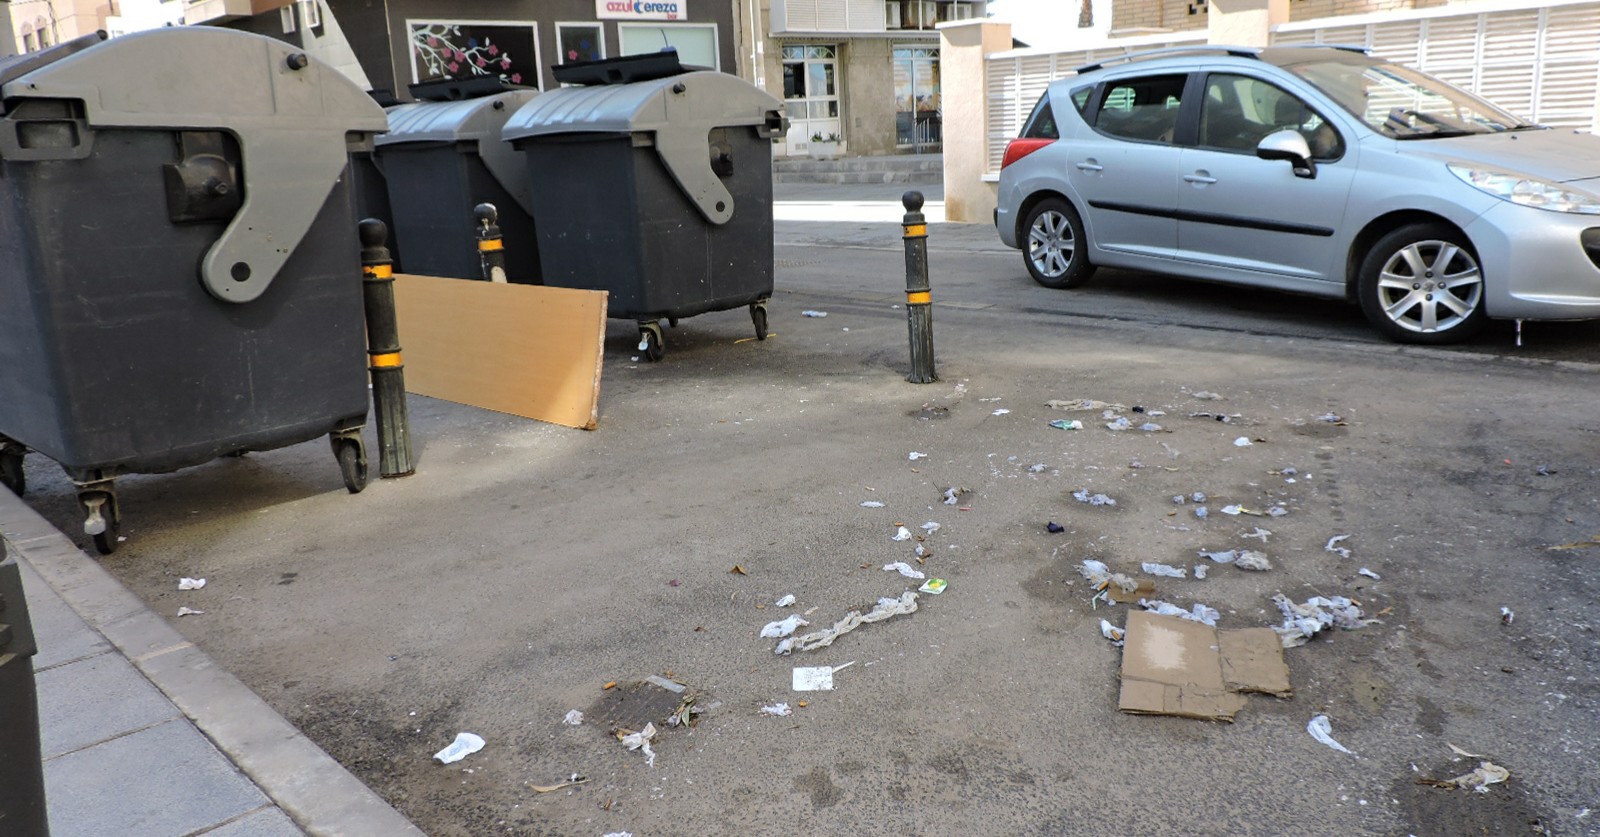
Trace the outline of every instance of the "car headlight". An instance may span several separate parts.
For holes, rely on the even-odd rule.
[[[1516,204],[1558,212],[1591,215],[1600,215],[1600,197],[1569,190],[1556,183],[1491,170],[1451,164],[1449,170],[1468,184],[1484,192]]]

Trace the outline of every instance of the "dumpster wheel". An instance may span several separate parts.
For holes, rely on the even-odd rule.
[[[764,341],[768,335],[768,320],[767,301],[763,300],[751,304],[749,308],[757,340]]]
[[[663,337],[659,323],[655,321],[639,322],[640,338],[637,348],[649,362],[659,362],[664,355],[664,344]]]
[[[19,446],[7,444],[0,446],[0,483],[20,497],[24,495],[26,490],[26,481],[24,469],[24,458],[25,450]]]
[[[120,510],[115,493],[110,488],[79,491],[78,502],[85,515],[84,532],[91,536],[96,549],[100,554],[109,556],[117,550],[119,544],[120,526]]]
[[[350,494],[360,493],[368,483],[368,466],[363,441],[360,437],[335,435],[331,440],[345,486]]]

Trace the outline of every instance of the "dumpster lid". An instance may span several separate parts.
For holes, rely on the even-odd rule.
[[[724,224],[733,216],[733,199],[712,168],[708,144],[709,130],[719,127],[752,126],[763,137],[779,136],[785,128],[782,103],[770,94],[732,75],[713,71],[696,71],[636,83],[564,88],[544,93],[523,106],[506,123],[502,136],[509,141],[572,133],[654,133],[656,151],[679,186],[711,223]]]
[[[407,89],[414,98],[420,101],[455,101],[478,98],[516,90],[538,90],[536,88],[510,83],[498,76],[478,76],[464,79],[439,79],[409,84]]]
[[[387,109],[389,132],[374,139],[379,152],[409,143],[434,142],[477,142],[476,152],[486,167],[526,213],[532,215],[532,189],[526,170],[525,157],[501,139],[503,126],[512,114],[540,93],[535,89],[519,89],[486,97],[447,102],[422,102],[403,104]]]
[[[0,59],[0,87],[22,75],[88,48],[95,46],[107,40],[108,36],[102,29],[95,32],[66,41],[40,51],[25,53]],[[0,115],[5,112],[3,101],[0,101]]]
[[[336,69],[311,58],[291,44],[260,35],[216,27],[170,27],[134,33],[88,46],[6,79],[0,87],[0,101],[37,98],[81,101],[84,122],[91,128],[122,128],[226,130],[237,138],[243,158],[243,204],[200,263],[201,282],[213,296],[228,302],[244,303],[258,298],[269,286],[296,247],[348,165],[347,134],[383,132],[387,126],[382,109]],[[16,161],[88,157],[93,136],[85,136],[70,150],[21,148],[14,131],[0,130],[0,158]]]
[[[681,65],[676,48],[668,47],[656,53],[647,53],[581,62],[575,62],[552,66],[552,73],[556,81],[563,84],[588,85],[631,83],[669,77],[702,68]]]

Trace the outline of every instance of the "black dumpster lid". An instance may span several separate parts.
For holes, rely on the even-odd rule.
[[[658,52],[624,56],[585,62],[576,62],[552,66],[552,74],[559,83],[582,86],[631,83],[646,81],[680,75],[694,69],[681,64],[675,48],[667,47]]]
[[[457,101],[491,96],[512,91],[538,89],[528,86],[511,84],[498,76],[483,76],[464,79],[442,79],[415,83],[408,85],[408,89],[413,98],[420,101]]]
[[[0,60],[0,87],[25,74],[105,41],[109,37],[105,31],[100,30],[93,33],[69,40],[43,50],[11,56]],[[0,113],[4,113],[4,104],[0,101]]]

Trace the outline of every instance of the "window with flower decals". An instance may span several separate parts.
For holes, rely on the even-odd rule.
[[[561,64],[601,60],[605,58],[605,46],[602,29],[598,24],[578,23],[557,23],[557,39],[561,52],[558,60]]]
[[[408,21],[414,81],[461,80],[484,77],[498,77],[511,84],[539,86],[540,80],[536,25],[532,23],[500,22],[482,22]]]

